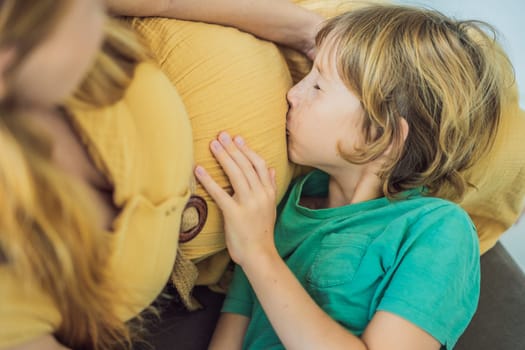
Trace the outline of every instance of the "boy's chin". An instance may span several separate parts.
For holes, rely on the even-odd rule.
[[[289,151],[291,150],[288,150],[288,157],[289,161],[297,165],[306,166],[308,165],[306,163],[299,158],[293,154],[294,153]]]

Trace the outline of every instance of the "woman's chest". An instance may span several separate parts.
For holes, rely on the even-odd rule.
[[[117,214],[118,210],[114,205],[112,200],[113,186],[105,176],[95,166],[85,147],[82,143],[79,136],[74,130],[65,115],[60,111],[55,111],[27,117],[31,119],[31,123],[36,126],[49,141],[51,162],[60,170],[84,186],[86,194],[96,209],[100,227],[107,229]]]
[[[138,312],[155,298],[166,283],[174,263],[178,242],[178,235],[182,210],[189,196],[188,188],[178,196],[167,196],[164,200],[154,202],[139,190],[123,191],[122,188],[127,189],[125,182],[111,166],[119,167],[119,162],[101,162],[108,159],[106,150],[100,148],[100,153],[95,153],[99,139],[86,142],[77,132],[66,117],[56,114],[37,119],[34,123],[50,141],[50,149],[51,161],[61,170],[85,186],[86,200],[90,200],[97,212],[96,216],[100,222],[100,227],[112,235],[112,256],[110,260],[111,267],[120,285],[126,292],[131,309],[117,310],[122,319],[128,319]],[[128,196],[120,207],[114,204],[114,193],[117,187]],[[114,136],[119,137],[118,131]]]

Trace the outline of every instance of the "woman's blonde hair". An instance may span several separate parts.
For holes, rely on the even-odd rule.
[[[96,209],[90,205],[85,187],[60,170],[50,160],[50,140],[19,118],[19,111],[15,105],[5,100],[0,102],[0,145],[2,152],[0,163],[0,264],[7,265],[16,278],[28,286],[39,286],[51,297],[61,316],[62,322],[55,335],[60,342],[73,349],[110,349],[131,347],[131,333],[128,326],[117,316],[117,308],[126,306],[122,300],[124,295],[115,284],[109,268],[111,249],[110,237],[101,228],[94,226]],[[86,77],[82,85],[67,104],[73,107],[99,107],[113,103],[120,99],[132,78],[135,65],[148,56],[131,31],[113,20],[107,23],[106,38],[95,65]],[[17,58],[6,74],[7,88],[11,77],[15,75],[20,64],[30,52],[50,34],[72,2],[65,0],[1,0],[0,5],[0,47],[12,46],[16,48]]]
[[[504,81],[503,71],[512,70],[508,59],[497,45],[494,38],[486,34],[482,27],[495,31],[483,22],[453,20],[436,11],[393,5],[376,5],[343,14],[328,21],[317,36],[317,46],[328,45],[337,62],[337,71],[348,88],[358,96],[365,112],[363,124],[365,144],[353,154],[345,154],[339,150],[349,162],[361,164],[381,157],[390,147],[389,160],[381,172],[384,194],[391,197],[404,190],[425,186],[431,195],[440,195],[453,199],[460,199],[468,185],[462,173],[476,162],[492,145],[499,122],[504,85],[513,83]],[[405,119],[409,127],[408,136],[404,142],[400,118]]]

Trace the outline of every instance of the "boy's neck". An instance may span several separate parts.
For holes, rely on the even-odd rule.
[[[340,174],[330,174],[330,177],[328,187],[328,196],[326,204],[327,209],[366,201],[382,197],[383,197],[381,180],[376,174],[375,172],[360,171],[351,173],[347,172]]]

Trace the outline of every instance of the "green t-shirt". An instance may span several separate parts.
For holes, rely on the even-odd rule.
[[[309,294],[324,311],[356,336],[361,335],[377,311],[382,310],[398,315],[426,331],[441,343],[444,349],[451,349],[467,326],[477,308],[480,280],[478,239],[474,226],[466,213],[456,204],[440,199],[422,196],[419,190],[406,191],[403,199],[392,201],[382,198],[336,208],[312,210],[299,205],[300,196],[323,196],[327,194],[328,176],[320,171],[314,171],[296,181],[279,206],[275,232],[275,242],[280,255]],[[251,318],[244,340],[243,349],[284,349],[241,269],[237,267],[222,311],[244,315]]]

